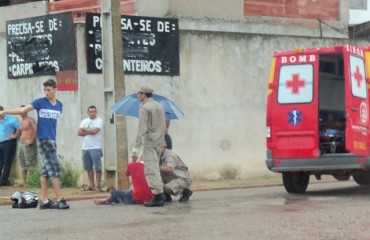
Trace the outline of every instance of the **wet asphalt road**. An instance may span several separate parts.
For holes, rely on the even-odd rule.
[[[10,205],[0,206],[0,239],[131,239],[249,239],[253,240],[268,239],[323,239],[328,240],[347,239],[370,239],[370,188],[359,187],[354,181],[310,184],[307,193],[298,195],[287,194],[282,186],[237,189],[231,190],[203,191],[194,192],[189,204],[179,204],[176,199],[162,208],[148,208],[138,205],[95,206],[91,200],[76,201],[70,202],[71,209],[67,210],[12,209]]]

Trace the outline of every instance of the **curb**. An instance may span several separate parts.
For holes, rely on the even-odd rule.
[[[265,179],[258,181],[254,181],[247,183],[245,182],[237,184],[233,182],[211,182],[211,184],[205,184],[201,182],[196,183],[194,187],[192,187],[192,192],[203,191],[226,190],[246,188],[268,187],[281,186],[284,192],[284,186],[281,181],[269,181],[273,179],[270,179]],[[63,197],[68,201],[90,200],[90,199],[107,197],[111,192],[102,192],[98,193],[94,192],[80,192],[78,188],[68,188],[64,193],[62,188]],[[40,189],[27,189],[23,188],[21,189],[14,187],[7,187],[6,191],[6,194],[1,187],[0,190],[0,194],[3,196],[0,196],[0,205],[11,205],[12,203],[10,197],[14,192],[19,191],[31,191],[39,193]],[[333,182],[338,182],[334,179],[317,181],[317,180],[311,182],[310,184],[315,184]],[[64,194],[68,192],[70,194]],[[202,186],[202,184],[205,185],[207,186]]]
[[[246,188],[269,187],[278,186],[282,186],[282,191],[285,191],[283,185],[281,178],[280,177],[266,178],[244,179],[235,180],[219,181],[197,181],[193,182],[192,187],[192,191],[196,192],[199,191],[227,190]],[[97,193],[95,192],[81,192],[79,188],[65,188],[62,192],[63,197],[68,201],[72,201],[87,200],[96,198],[100,198],[107,197],[110,191]],[[12,204],[10,197],[16,191],[31,191],[39,195],[40,189],[35,188],[29,189],[25,187],[20,187],[22,188],[11,186],[13,187],[0,187],[0,205],[8,205]],[[310,184],[314,184],[332,182],[338,182],[333,178],[327,178],[320,180],[314,180],[313,178]]]
[[[237,189],[244,188],[252,188],[263,187],[278,186],[282,186],[282,184],[256,184],[254,185],[243,185],[233,186],[211,187],[203,187],[193,188],[192,190],[193,192],[202,191],[225,190]],[[82,192],[75,195],[63,195],[64,198],[68,201],[73,201],[86,200],[106,197],[111,192],[91,193],[82,193]],[[13,192],[7,196],[0,196],[0,205],[11,205],[12,201],[9,197],[16,191],[23,191],[18,189],[18,190],[14,189],[14,192]]]

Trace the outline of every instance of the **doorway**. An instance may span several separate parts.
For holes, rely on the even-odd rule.
[[[322,154],[347,153],[345,146],[345,126],[346,122],[345,107],[345,89],[343,59],[343,54],[339,53],[333,54],[324,54],[320,55],[319,68],[319,82],[318,80],[319,88],[319,133],[320,149]]]

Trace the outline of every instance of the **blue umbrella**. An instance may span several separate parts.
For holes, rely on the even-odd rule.
[[[137,97],[137,93],[135,93],[124,97],[114,104],[111,108],[114,112],[124,115],[128,116],[139,117],[138,115],[140,104],[140,102]],[[154,94],[152,94],[152,98],[163,106],[165,114],[165,119],[168,120],[179,119],[184,117],[184,115],[182,111],[171,101],[165,97],[160,95]]]

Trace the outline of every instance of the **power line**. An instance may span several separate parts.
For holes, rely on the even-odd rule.
[[[320,24],[320,29],[321,35],[322,37],[321,27],[321,23],[330,28],[344,35],[348,36],[348,30],[346,30],[340,29],[331,25],[319,18],[316,19],[318,20]]]

